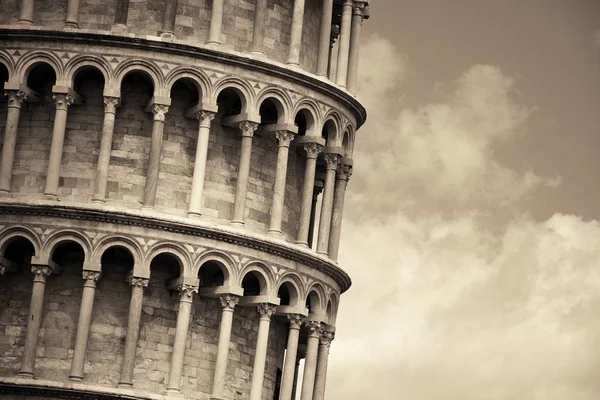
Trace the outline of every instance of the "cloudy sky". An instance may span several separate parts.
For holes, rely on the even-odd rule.
[[[364,23],[359,95],[369,112],[368,122],[359,132],[355,150],[355,168],[347,194],[340,263],[353,276],[353,287],[342,298],[337,324],[338,333],[331,350],[327,398],[331,400],[387,399],[438,400],[598,400],[600,394],[600,2],[592,0],[373,0],[372,18]]]

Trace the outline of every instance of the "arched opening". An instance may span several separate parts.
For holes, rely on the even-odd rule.
[[[305,305],[308,310],[309,310],[309,314],[312,314],[317,313],[321,311],[321,299],[319,295],[315,290],[311,290],[308,295],[306,299]]]
[[[350,153],[350,142],[349,137],[350,135],[348,131],[346,131],[343,138],[342,145],[345,157],[349,157]]]
[[[304,109],[299,110],[295,117],[294,123],[298,128],[298,135],[302,136],[314,134],[313,132],[314,130],[315,120],[312,114],[309,110],[304,108]]]
[[[263,125],[276,124],[282,122],[283,114],[283,108],[280,102],[273,98],[268,98],[263,100],[259,108],[259,112],[261,120],[260,124]]]
[[[105,250],[101,257],[101,264],[102,276],[97,284],[90,328],[90,334],[86,356],[87,362],[91,364],[90,370],[103,371],[113,365],[118,365],[123,355],[123,348],[126,334],[131,293],[131,289],[127,281],[127,277],[134,267],[134,258],[130,250],[123,246],[115,245]],[[106,384],[118,384],[118,374],[87,374],[85,380],[91,383]]]
[[[82,99],[82,103],[76,106],[72,104],[68,110],[64,145],[60,171],[61,177],[59,181],[59,192],[64,196],[68,196],[77,201],[86,201],[92,196],[94,189],[94,176],[88,173],[96,169],[97,162],[104,116],[103,92],[105,84],[104,75],[96,66],[83,66],[76,71],[73,81],[73,89]]]
[[[212,260],[204,263],[200,268],[198,274],[200,288],[205,287],[210,288],[222,286],[224,285],[225,279],[224,267],[217,262]]]
[[[266,280],[262,274],[256,271],[251,271],[245,274],[242,280],[243,296],[255,296],[262,295],[266,294],[267,289],[267,285]]]
[[[336,132],[336,127],[334,122],[330,118],[324,125],[322,129],[321,136],[322,138],[326,140],[326,145],[331,145],[332,143],[335,138]]]
[[[34,247],[28,239],[21,237],[15,237],[7,243],[3,254],[4,259],[2,264],[5,269],[4,275],[0,275],[0,333],[0,347],[4,362],[0,362],[5,377],[18,374],[19,363],[13,360],[19,360],[25,340],[26,328],[26,320],[24,316],[28,315],[31,296],[32,276],[30,269],[31,258],[34,253]]]
[[[233,88],[226,88],[221,91],[217,97],[218,115],[223,118],[236,115],[241,114],[243,106],[242,97],[241,93],[237,90]]]
[[[135,203],[143,199],[144,184],[146,177],[148,158],[148,151],[153,125],[153,114],[145,110],[153,96],[154,88],[152,78],[144,71],[134,70],[126,74],[121,83],[120,92],[120,103],[116,116],[111,155],[109,165],[106,194],[107,198]]]
[[[45,63],[36,63],[28,71],[25,81],[26,85],[40,95],[40,102],[25,101],[21,109],[19,126],[17,134],[15,153],[15,158],[13,166],[11,184],[11,192],[22,193],[43,193],[46,177],[49,153],[51,144],[53,125],[49,122],[54,116],[56,108],[53,99],[52,87],[56,82],[56,74],[53,68]]]
[[[280,305],[285,305],[294,306],[298,305],[299,299],[299,295],[297,290],[295,286],[290,282],[284,282],[279,287],[277,296],[280,298]]]
[[[8,81],[9,79],[9,74],[8,69],[4,64],[0,62],[0,84],[2,84],[2,88],[4,88],[4,83]]]

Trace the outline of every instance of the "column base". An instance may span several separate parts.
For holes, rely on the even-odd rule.
[[[309,248],[308,242],[298,241],[295,242],[296,245],[304,247]]]
[[[152,205],[143,205],[142,208],[143,211],[154,211],[155,209],[156,208]]]
[[[232,220],[231,223],[232,225],[243,226],[245,225],[244,221],[236,220]]]
[[[325,256],[328,256],[328,252],[324,251],[317,251],[317,254]]]
[[[167,393],[169,398],[179,398],[183,399],[184,397],[185,396],[181,393],[181,389],[179,388],[167,388]]]
[[[48,200],[57,201],[58,201],[58,196],[55,194],[44,193],[44,199]]]
[[[127,25],[123,24],[115,24],[110,28],[111,32],[118,33],[124,33],[122,34],[128,33],[128,29]]]
[[[93,198],[90,200],[94,203],[102,204],[106,203],[106,200],[102,198]]]
[[[133,383],[129,382],[119,382],[118,384],[118,388],[123,388],[128,389],[126,388],[131,388],[133,387]]]
[[[33,21],[29,20],[19,20],[18,23],[20,25],[24,25],[29,26],[33,25]]]
[[[171,39],[175,39],[175,37],[174,32],[170,31],[159,31],[158,34],[161,38]]]
[[[267,234],[272,237],[281,239],[283,236],[283,234],[281,230],[268,230],[268,232]]]
[[[79,26],[77,22],[66,21],[65,24],[65,28],[74,29],[79,29]]]
[[[200,218],[202,216],[200,212],[198,211],[188,211],[187,216],[191,218]]]
[[[31,379],[35,379],[35,377],[34,373],[25,371],[20,371],[18,374],[19,377]]]
[[[11,196],[10,192],[9,190],[1,189],[0,190],[0,197],[7,197]]]
[[[69,378],[69,380],[77,382],[82,382],[84,380],[82,376],[76,376],[70,375]]]
[[[224,400],[224,398],[220,397],[210,397],[209,400]]]

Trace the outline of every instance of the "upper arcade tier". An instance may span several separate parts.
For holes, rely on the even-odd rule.
[[[186,44],[199,47],[207,46],[228,53],[248,54],[289,66],[330,80],[340,87],[354,93],[356,85],[358,53],[361,23],[370,15],[368,0],[179,0],[107,0],[100,3],[89,0],[27,0],[20,2],[6,2],[0,11],[0,24],[11,26],[17,24],[43,30],[77,30],[81,32],[108,32],[129,37]]]

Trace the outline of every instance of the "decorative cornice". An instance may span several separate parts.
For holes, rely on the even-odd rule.
[[[221,63],[245,68],[281,78],[301,85],[332,98],[347,106],[357,118],[357,129],[366,122],[367,112],[360,102],[349,93],[338,89],[333,83],[329,84],[314,76],[269,62],[208,48],[200,47],[182,43],[153,40],[141,37],[118,36],[114,34],[95,33],[78,30],[74,32],[45,29],[31,29],[12,26],[0,28],[0,39],[5,38],[12,41],[28,41],[61,42],[70,41],[74,43],[88,45],[124,48],[131,48],[144,50],[159,51],[163,54],[167,53],[188,56],[194,58],[203,58],[209,61]]]
[[[329,276],[340,286],[341,292],[348,290],[351,285],[351,280],[348,274],[331,261],[324,260],[321,256],[310,254],[300,248],[282,245],[265,237],[260,239],[239,234],[181,222],[145,217],[124,212],[108,211],[97,209],[85,209],[72,206],[58,205],[24,204],[14,204],[0,203],[0,215],[6,214],[52,218],[60,218],[74,220],[90,221],[140,227],[165,231],[205,238],[242,246],[251,249],[257,250],[308,266]]]

